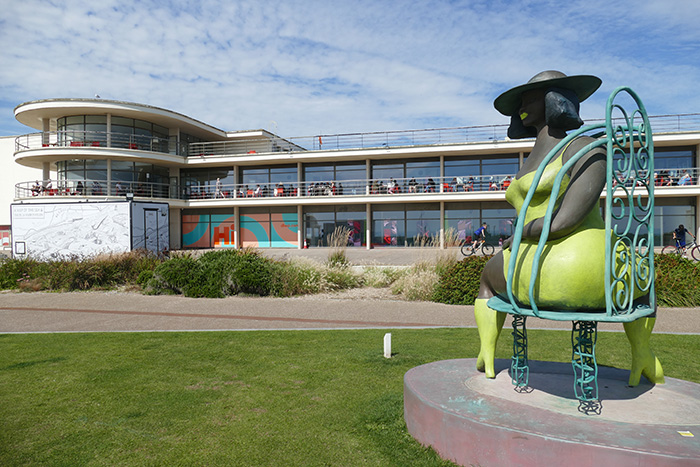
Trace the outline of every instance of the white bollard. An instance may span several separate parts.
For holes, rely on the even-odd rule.
[[[387,358],[391,358],[391,333],[386,333],[384,336],[384,357]]]

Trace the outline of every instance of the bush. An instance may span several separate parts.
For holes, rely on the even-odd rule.
[[[11,259],[3,260],[0,264],[0,289],[13,289],[18,288],[23,291],[54,290],[67,291],[109,287],[135,283],[140,273],[144,270],[152,269],[161,261],[153,255],[144,251],[136,251],[127,253],[104,255],[87,258],[76,257],[56,258],[49,261],[41,261],[30,258],[26,259]]]
[[[364,286],[375,288],[384,288],[390,286],[404,274],[409,270],[405,269],[399,269],[391,267],[382,267],[372,266],[364,269],[362,278]]]
[[[666,307],[700,307],[700,264],[674,254],[658,255],[654,257],[656,272],[656,281],[655,285],[658,305]]]
[[[401,295],[403,299],[414,301],[429,301],[431,300],[440,277],[436,271],[436,265],[428,262],[421,262],[413,266],[406,271],[392,284],[391,289],[393,294]]]
[[[172,293],[183,294],[188,297],[197,297],[220,298],[231,295],[243,294],[269,295],[271,290],[274,262],[254,250],[218,250],[207,252],[196,259],[190,255],[186,255],[173,258],[163,263],[156,268],[152,277],[147,284],[147,293]]]
[[[289,262],[275,263],[273,275],[272,294],[276,296],[285,297],[306,294],[310,294],[342,289],[358,287],[361,282],[360,278],[349,268],[342,266],[335,266],[328,264],[321,264],[305,258],[297,258]]]
[[[489,258],[473,256],[465,258],[460,261],[455,263],[441,274],[431,300],[442,303],[461,305],[473,305],[478,294],[482,270]]]

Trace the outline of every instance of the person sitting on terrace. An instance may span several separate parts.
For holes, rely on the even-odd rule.
[[[409,193],[417,193],[418,190],[417,189],[418,184],[415,178],[411,178],[409,182],[408,183],[409,189]]]
[[[259,186],[261,185],[257,185],[254,191],[254,195],[255,197],[259,197],[262,196],[262,188]]]
[[[506,176],[501,182],[501,189],[503,190],[507,190],[511,183],[511,178],[508,176]]]
[[[397,186],[398,186],[395,180],[391,177],[389,182],[388,183],[388,192],[389,194],[393,194],[396,193]]]
[[[426,185],[426,192],[432,193],[436,192],[436,184],[433,180],[432,178],[428,178]]]
[[[38,196],[41,191],[41,186],[38,180],[37,179],[34,185],[33,185],[31,189],[33,197],[34,196]]]
[[[457,190],[457,179],[455,176],[450,183],[450,191],[452,192],[456,192]]]
[[[466,187],[466,191],[474,191],[474,188],[475,180],[473,176],[470,176],[467,182]]]
[[[84,193],[84,186],[82,182],[83,181],[78,181],[76,185],[76,191],[78,195],[82,196]]]
[[[688,171],[684,171],[684,172],[678,183],[679,186],[690,185],[692,181],[692,179]]]

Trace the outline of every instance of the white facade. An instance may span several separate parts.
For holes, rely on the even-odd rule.
[[[15,203],[90,203],[124,200],[128,192],[138,201],[155,201],[169,205],[170,249],[246,247],[294,248],[327,245],[329,235],[338,227],[351,229],[348,245],[367,248],[416,245],[428,237],[449,247],[451,234],[462,240],[484,221],[489,223],[490,242],[496,243],[510,234],[514,210],[505,201],[506,181],[516,173],[532,146],[533,140],[508,140],[505,136],[506,125],[284,138],[263,130],[226,132],[172,111],[140,104],[94,99],[51,99],[20,104],[15,111],[16,118],[37,132],[3,140],[3,159],[21,167],[5,187]],[[656,189],[657,246],[667,242],[671,231],[680,223],[697,232],[700,200],[700,113],[677,116],[651,117],[659,179]],[[52,179],[51,187],[34,187],[36,178]]]

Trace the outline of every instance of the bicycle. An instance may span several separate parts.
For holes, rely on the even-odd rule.
[[[661,252],[663,254],[677,254],[683,256],[687,254],[691,257],[696,261],[700,261],[700,248],[697,244],[695,239],[684,247],[680,247],[678,240],[675,241],[675,245],[669,245],[664,247]]]
[[[495,250],[494,246],[489,244],[484,241],[486,240],[480,239],[475,247],[472,242],[467,242],[461,246],[461,253],[465,256],[472,256],[480,250],[484,256],[492,256]]]

